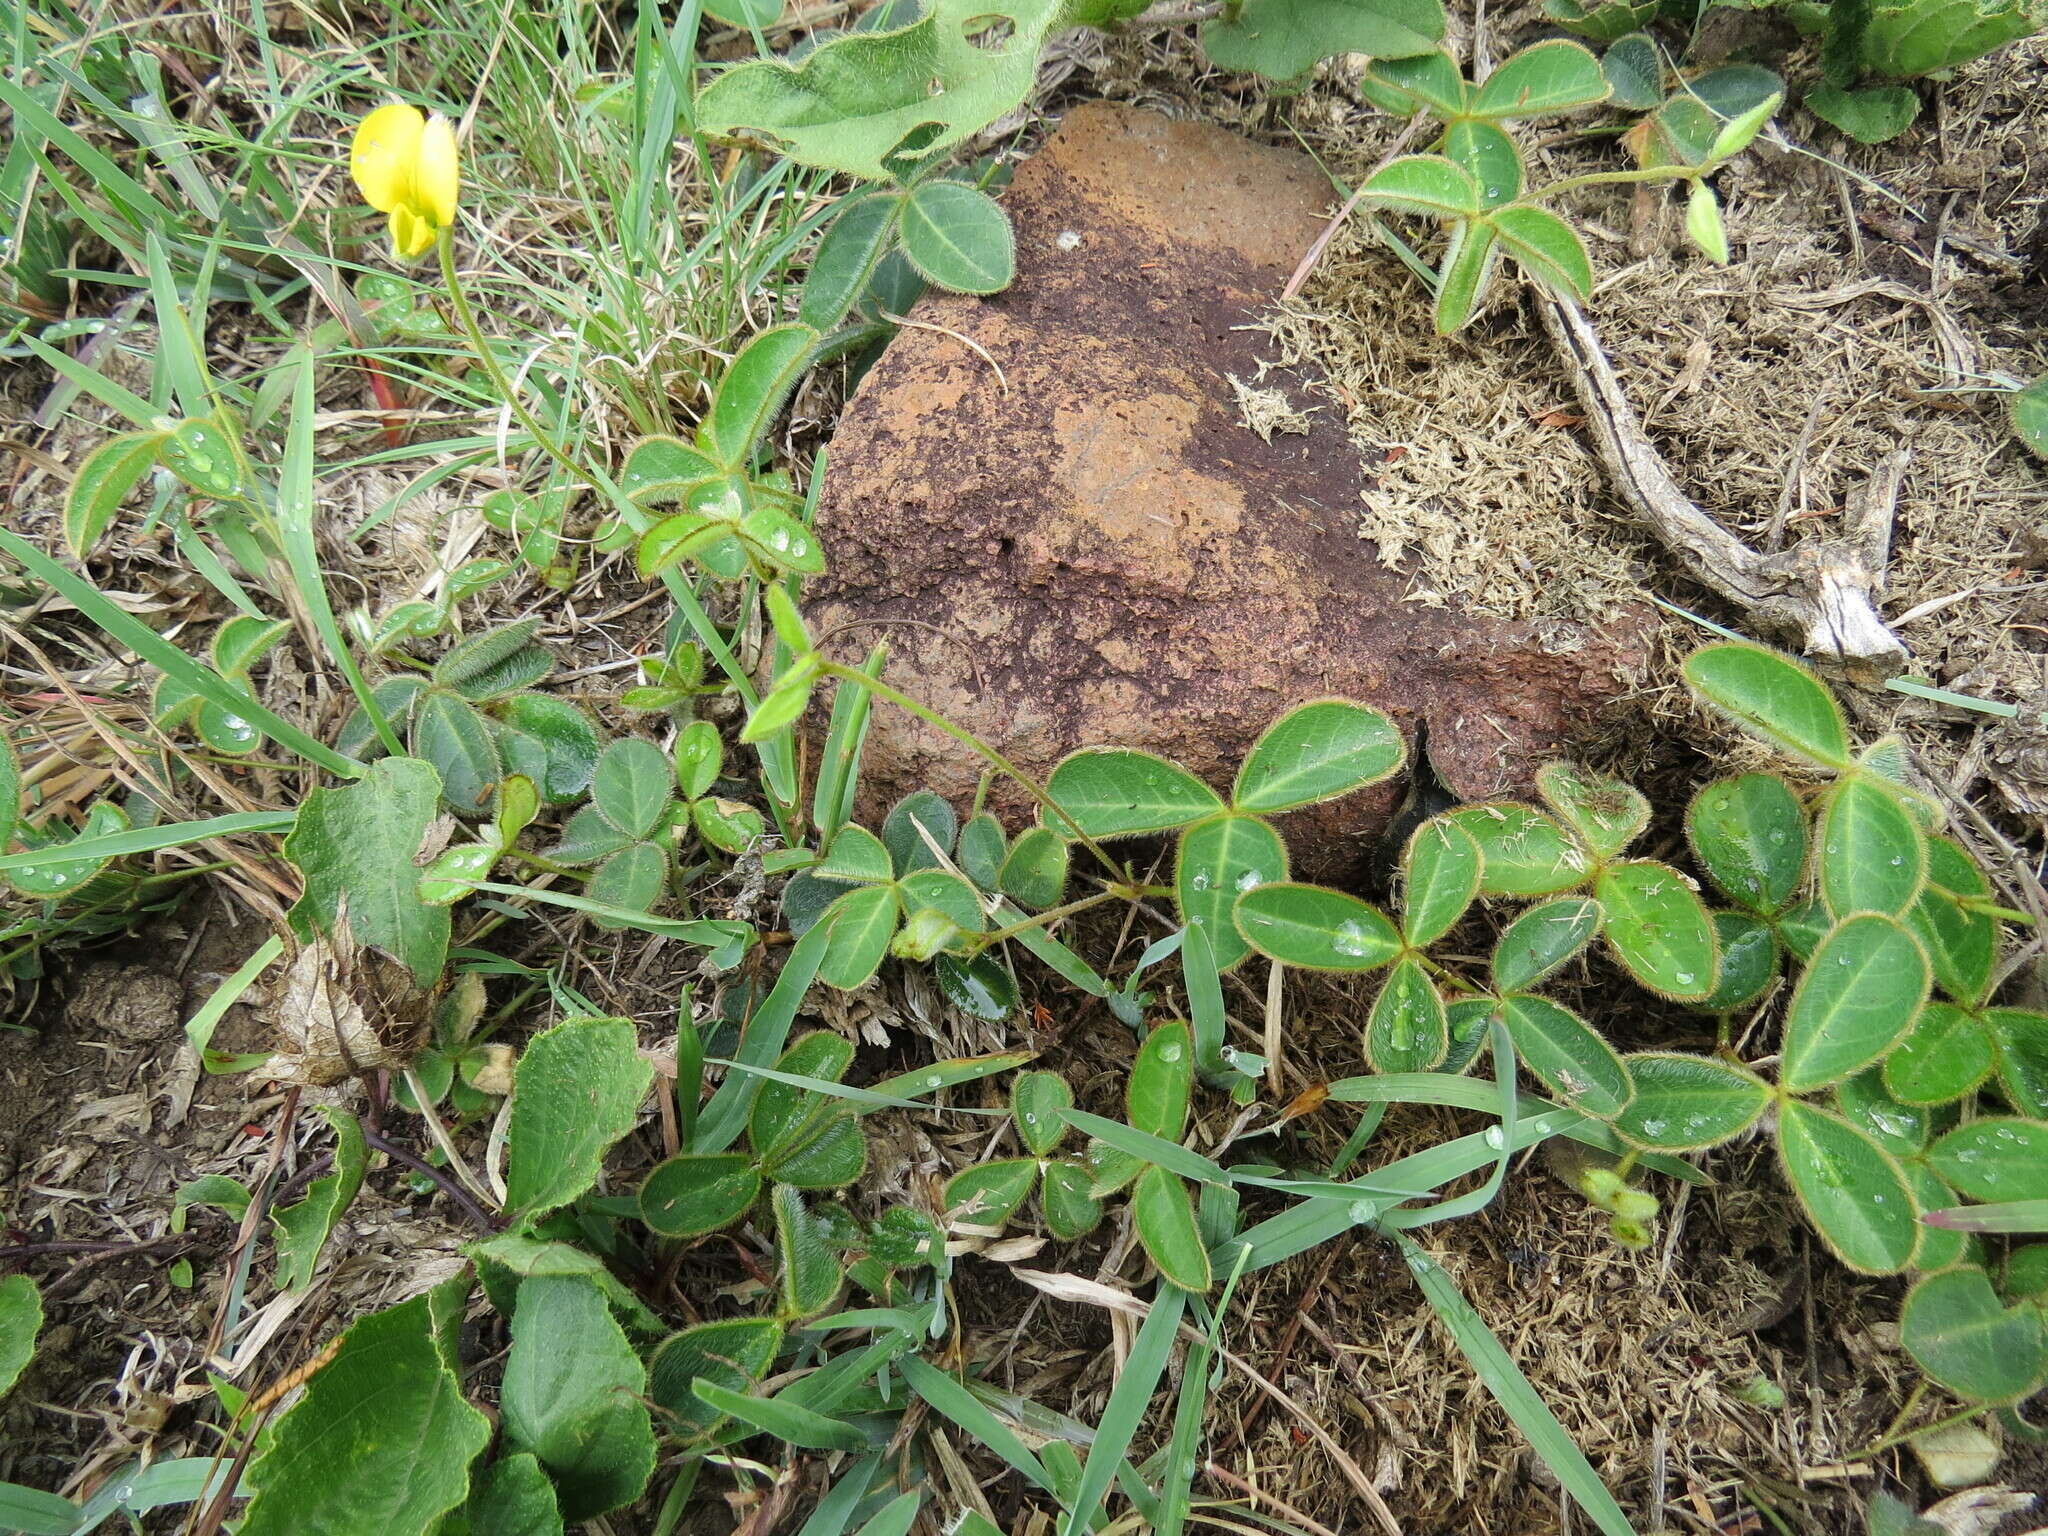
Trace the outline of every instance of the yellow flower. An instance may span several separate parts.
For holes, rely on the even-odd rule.
[[[440,232],[455,222],[459,185],[459,158],[452,124],[440,114],[426,116],[409,104],[390,104],[374,110],[358,127],[352,144],[351,174],[370,206],[388,215],[393,249],[401,259],[412,260],[431,248]]]

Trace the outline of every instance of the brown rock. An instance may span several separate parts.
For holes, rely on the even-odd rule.
[[[1005,202],[1018,231],[1018,280],[996,299],[927,298],[851,400],[834,441],[818,522],[833,566],[815,589],[811,621],[837,659],[856,660],[879,635],[891,643],[890,678],[1040,775],[1081,744],[1122,744],[1162,753],[1222,787],[1261,728],[1289,706],[1320,696],[1352,697],[1388,709],[1408,730],[1427,719],[1432,757],[1452,789],[1469,799],[1517,788],[1641,658],[1630,646],[1584,631],[1488,621],[1402,602],[1407,584],[1353,530],[1366,468],[1340,425],[1324,415],[1267,443],[1244,426],[1230,378],[1256,381],[1261,334],[1246,327],[1275,296],[1324,221],[1330,187],[1307,159],[1139,110],[1096,104],[1075,110],[1043,152],[1020,168]],[[869,741],[862,792],[869,807],[921,786],[964,800],[984,765],[941,734],[881,706]],[[1358,851],[1332,839],[1378,831],[1399,795],[1391,784],[1315,813],[1315,837],[1293,837],[1304,873],[1337,876]],[[1021,811],[1025,797],[998,785],[996,806]],[[1312,403],[1292,378],[1293,404]]]

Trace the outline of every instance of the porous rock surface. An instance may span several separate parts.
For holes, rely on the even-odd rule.
[[[810,621],[838,660],[855,661],[880,637],[891,645],[889,677],[1040,775],[1079,745],[1137,746],[1175,759],[1223,789],[1258,731],[1289,706],[1321,696],[1351,697],[1387,709],[1410,734],[1426,719],[1431,759],[1453,792],[1470,799],[1518,789],[1642,660],[1627,636],[1502,622],[1402,601],[1410,584],[1353,531],[1369,471],[1332,411],[1310,414],[1311,430],[1263,440],[1244,425],[1229,375],[1252,384],[1265,336],[1250,325],[1277,294],[1328,216],[1330,185],[1306,158],[1142,110],[1097,103],[1074,110],[1044,150],[1020,167],[1005,202],[1018,232],[1016,283],[994,299],[928,296],[850,400],[834,440],[817,520],[832,568],[814,587]],[[877,707],[863,770],[862,802],[872,809],[923,786],[964,802],[985,765],[947,737],[886,706]],[[1302,874],[1342,878],[1400,800],[1398,781],[1306,814],[1314,825],[1288,828]],[[1025,810],[1022,793],[996,785],[997,809]]]

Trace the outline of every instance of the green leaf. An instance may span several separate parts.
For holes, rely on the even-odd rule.
[[[815,1316],[828,1310],[836,1298],[844,1279],[844,1271],[822,1221],[807,1206],[799,1190],[780,1184],[771,1191],[770,1203],[781,1262],[780,1313],[786,1322]]]
[[[1926,1215],[1954,1203],[1956,1197],[1939,1178],[1921,1162],[1907,1160],[1901,1165],[1923,1216],[1918,1228],[1918,1240],[1910,1268],[1924,1272],[1951,1268],[1971,1258],[1974,1252],[1981,1253],[1981,1245],[1969,1234],[1931,1223]],[[1991,1207],[1974,1207],[1979,1213]]]
[[[855,1452],[867,1449],[868,1441],[855,1426],[795,1403],[733,1391],[708,1378],[698,1378],[692,1391],[714,1414],[734,1418],[784,1444],[810,1450]]]
[[[648,1343],[664,1336],[669,1329],[636,1295],[606,1269],[596,1255],[562,1242],[539,1242],[514,1230],[471,1246],[464,1251],[473,1261],[490,1304],[507,1317],[515,1308],[518,1288],[524,1279],[536,1276],[578,1276],[588,1279],[604,1294],[615,1318],[635,1338]]]
[[[526,619],[480,634],[451,648],[432,668],[432,683],[478,702],[532,686],[552,668],[551,654],[533,641],[540,627],[540,619]]]
[[[1592,265],[1584,243],[1572,227],[1556,215],[1542,209],[1520,206],[1498,209],[1491,221],[1502,245],[1530,277],[1556,292],[1572,294],[1583,300],[1591,299],[1593,282]]]
[[[1360,190],[1365,201],[1402,212],[1451,219],[1477,216],[1487,205],[1481,189],[1467,168],[1443,155],[1407,155],[1396,158],[1371,175]]]
[[[972,1017],[997,1023],[1007,1020],[1018,1008],[1020,997],[1015,977],[995,955],[983,951],[966,960],[951,954],[941,954],[932,962],[932,977],[948,1001]]]
[[[1605,913],[1597,901],[1577,896],[1560,898],[1531,907],[1518,916],[1501,935],[1491,960],[1494,987],[1503,992],[1526,990],[1556,971],[1586,947],[1598,930]]]
[[[1456,62],[1441,49],[1409,57],[1372,59],[1360,86],[1361,92],[1383,110],[1403,116],[1412,116],[1421,109],[1447,121],[1464,114],[1469,90]]]
[[[784,1185],[805,1190],[841,1189],[857,1181],[867,1164],[867,1146],[854,1109],[828,1110],[809,1122],[764,1161],[764,1174]]]
[[[982,931],[986,926],[986,915],[978,893],[963,877],[941,868],[925,868],[911,870],[896,883],[904,910],[911,915],[927,911],[943,914],[958,929],[969,933]]]
[[[1727,120],[1715,135],[1708,152],[1708,163],[1718,164],[1748,147],[1783,102],[1783,92],[1777,92]]]
[[[1631,1144],[1656,1150],[1691,1151],[1718,1145],[1744,1132],[1760,1118],[1772,1099],[1768,1086],[1754,1074],[1710,1058],[1667,1052],[1643,1052],[1623,1058],[1634,1086],[1634,1097],[1614,1123],[1616,1131]]]
[[[20,771],[16,754],[4,731],[0,729],[0,855],[11,846],[20,817],[21,797]]]
[[[1502,1015],[1522,1063],[1567,1106],[1609,1121],[1620,1115],[1635,1096],[1629,1069],[1613,1048],[1576,1013],[1543,997],[1517,993],[1502,999]]]
[[[1972,1005],[1982,999],[1989,986],[1996,957],[1997,925],[1989,914],[1964,903],[1989,899],[1990,887],[1967,854],[1945,837],[1927,838],[1930,881],[1906,916],[1906,923],[1928,952],[1936,983],[1957,1001]]]
[[[894,182],[914,157],[936,159],[1018,106],[1033,85],[1040,48],[1063,14],[1058,0],[990,5],[984,0],[934,0],[924,17],[906,26],[844,35],[816,46],[795,66],[763,60],[740,64],[723,71],[698,95],[696,128],[709,136],[732,136],[745,129],[771,138],[796,162],[874,182]],[[995,47],[982,35],[1007,22],[1009,34]]]
[[[669,856],[663,848],[651,842],[634,842],[610,855],[597,867],[587,888],[588,899],[603,906],[625,912],[645,912],[661,897],[670,868]],[[599,917],[594,920],[600,928],[616,928],[624,925],[616,919]]]
[[[881,834],[894,874],[900,876],[921,870],[940,868],[955,846],[957,820],[950,804],[931,790],[920,790],[904,797],[887,813]]]
[[[810,530],[796,518],[774,506],[759,506],[747,514],[739,524],[738,533],[742,540],[753,549],[764,564],[778,571],[809,575],[822,575],[828,566],[822,547]]]
[[[1027,909],[1040,910],[1058,905],[1063,895],[1069,871],[1070,853],[1067,841],[1049,827],[1030,827],[1020,834],[1002,862],[995,882],[1000,891]]]
[[[1433,52],[1444,37],[1445,21],[1441,0],[1249,0],[1240,12],[1211,20],[1203,29],[1201,41],[1211,63],[1221,70],[1254,72],[1275,80],[1290,81],[1304,74],[1322,58],[1357,52],[1377,58],[1397,58]]]
[[[1231,912],[1239,894],[1258,886],[1286,879],[1289,867],[1285,843],[1267,822],[1255,816],[1228,814],[1196,824],[1182,835],[1177,848],[1175,878],[1176,901],[1186,922],[1200,929],[1210,942],[1217,970],[1226,972],[1250,953],[1250,947],[1232,924]]]
[[[1478,845],[1460,825],[1438,816],[1422,824],[1411,837],[1405,850],[1402,930],[1409,945],[1421,949],[1437,941],[1461,919],[1480,889],[1484,860]]]
[[[1900,1342],[1927,1377],[1969,1402],[2012,1403],[2031,1395],[2048,1380],[2048,1328],[2036,1306],[2004,1306],[1983,1270],[1965,1267],[1923,1277],[1907,1296],[1900,1317]]]
[[[1651,111],[1661,105],[1665,97],[1663,56],[1656,42],[1646,34],[1635,30],[1637,19],[1628,0],[1619,0],[1593,9],[1621,19],[1623,35],[1614,35],[1601,60],[1602,71],[1610,86],[1609,104],[1635,113]],[[1574,5],[1576,0],[1546,0],[1546,13],[1561,21],[1560,8]],[[1565,21],[1571,29],[1590,36],[1595,34]],[[1651,16],[1655,15],[1656,5],[1645,7]]]
[[[1478,186],[1484,208],[1492,210],[1521,196],[1525,188],[1526,174],[1520,151],[1511,137],[1494,123],[1462,118],[1449,124],[1440,147],[1444,156],[1464,168]]]
[[[407,966],[422,991],[441,979],[452,925],[448,909],[424,904],[418,894],[419,869],[414,862],[438,810],[440,785],[431,766],[415,759],[402,758],[374,762],[355,786],[309,790],[283,848],[284,856],[301,871],[305,891],[287,915],[301,940],[336,933],[343,923],[358,944],[382,948]]]
[[[2001,1089],[2012,1107],[2031,1118],[2048,1121],[2048,1014],[2018,1009],[1990,1009],[1981,1015],[1998,1045],[1998,1070]]]
[[[797,318],[821,333],[832,331],[844,320],[863,295],[874,272],[895,236],[898,217],[904,206],[903,194],[878,189],[842,199],[814,253],[803,285]],[[779,7],[781,0],[763,0]]]
[[[29,1276],[16,1274],[0,1279],[0,1397],[4,1397],[19,1378],[33,1356],[36,1340],[43,1324],[43,1311],[38,1287]]]
[[[553,1484],[534,1456],[522,1453],[501,1459],[476,1477],[465,1511],[469,1532],[496,1536],[561,1536],[564,1527]]]
[[[916,1100],[946,1088],[965,1084],[1013,1070],[1032,1059],[1034,1052],[1019,1051],[976,1056],[941,1059],[896,1075],[877,1080],[867,1091],[874,1095]],[[861,1113],[869,1113],[886,1106],[870,1102]]]
[[[1095,1177],[1086,1167],[1063,1160],[1054,1160],[1045,1164],[1040,1191],[1040,1203],[1047,1230],[1060,1241],[1075,1241],[1093,1231],[1102,1219],[1103,1205],[1090,1192]]]
[[[1064,1136],[1066,1127],[1063,1112],[1074,1105],[1071,1090],[1063,1077],[1051,1071],[1031,1071],[1019,1075],[1011,1085],[1011,1110],[1020,1141],[1034,1157],[1045,1158],[1054,1151]]]
[[[994,200],[981,191],[957,181],[936,178],[913,187],[902,208],[901,233],[903,254],[930,283],[953,292],[986,295],[1006,289],[1015,276],[1015,241],[1008,218]]]
[[[756,1154],[765,1158],[784,1147],[827,1100],[820,1092],[771,1079],[761,1082],[749,1116],[748,1139]],[[821,1029],[805,1033],[784,1050],[774,1065],[777,1072],[836,1084],[842,1081],[853,1060],[854,1044],[834,1031]]]
[[[924,1401],[967,1433],[971,1441],[996,1454],[1036,1487],[1050,1491],[1054,1485],[1041,1461],[967,1384],[910,1353],[901,1360],[904,1383]],[[963,1536],[957,1528],[947,1536]]]
[[[1470,320],[1490,284],[1499,250],[1498,233],[1491,221],[1463,219],[1453,224],[1441,261],[1433,323],[1439,336],[1455,335]]]
[[[655,1351],[648,1361],[649,1395],[653,1403],[686,1429],[702,1434],[714,1429],[723,1416],[694,1394],[693,1384],[702,1378],[733,1392],[745,1393],[766,1374],[780,1349],[784,1330],[775,1319],[764,1317],[746,1317],[701,1323],[668,1337]]]
[[[496,739],[485,720],[467,701],[449,692],[431,691],[422,702],[413,727],[411,743],[415,753],[433,766],[441,782],[443,802],[457,814],[471,818],[482,815],[504,769]]]
[[[1873,1067],[1843,1081],[1835,1090],[1835,1106],[1844,1116],[1902,1159],[1915,1158],[1925,1147],[1931,1134],[1932,1117],[1928,1110],[1898,1101],[1889,1093],[1881,1071]]]
[[[1372,970],[1394,958],[1403,947],[1396,929],[1376,907],[1336,890],[1298,883],[1275,883],[1242,894],[1233,909],[1233,922],[1242,936],[1257,952],[1281,963],[1307,969],[1356,972]]]
[[[6,1522],[4,1528],[23,1536],[72,1536],[78,1529],[83,1512],[81,1506],[68,1499],[18,1484],[0,1482],[0,1521]]]
[[[762,1179],[752,1158],[737,1153],[683,1153],[665,1160],[648,1173],[639,1193],[640,1218],[659,1236],[674,1238],[697,1236],[723,1228],[743,1216],[760,1194]]]
[[[1080,750],[1055,766],[1046,787],[1058,807],[1080,832],[1094,838],[1114,838],[1170,829],[1212,816],[1226,808],[1214,791],[1179,766],[1153,755],[1129,749],[1105,748]],[[1041,816],[1056,832],[1069,830],[1048,810]]]
[[[276,1230],[277,1284],[282,1291],[303,1291],[311,1285],[319,1255],[334,1227],[358,1192],[367,1166],[367,1146],[360,1126],[352,1112],[331,1106],[319,1106],[336,1138],[332,1172],[310,1182],[302,1200],[271,1213]]]
[[[2048,374],[2022,389],[2013,393],[2010,408],[2014,431],[2028,448],[2039,456],[2048,457]]]
[[[563,827],[559,841],[547,850],[549,859],[572,866],[582,866],[594,864],[630,845],[633,840],[606,821],[595,806],[585,805],[577,810]]]
[[[1575,764],[1549,763],[1537,770],[1536,787],[1544,802],[1594,856],[1604,862],[1618,857],[1648,826],[1651,807],[1641,793],[1619,779],[1593,773]]]
[[[1835,1114],[1799,1099],[1782,1099],[1779,1104],[1778,1148],[1789,1181],[1822,1240],[1847,1267],[1866,1274],[1887,1274],[1899,1272],[1911,1261],[1917,1240],[1917,1211],[1912,1192],[1896,1159],[1875,1137]]]
[[[1445,1006],[1418,959],[1407,955],[1393,966],[1372,1006],[1364,1036],[1365,1055],[1376,1073],[1429,1071],[1442,1061],[1449,1045]]]
[[[945,1184],[943,1196],[948,1224],[956,1231],[963,1226],[999,1232],[1030,1194],[1038,1176],[1038,1164],[1035,1158],[1017,1158],[972,1165],[953,1175]]]
[[[1610,95],[1609,84],[1592,52],[1579,43],[1554,39],[1528,47],[1504,60],[1478,88],[1470,110],[1477,117],[1500,119],[1541,115],[1598,104]]]
[[[1194,1074],[1193,1050],[1188,1025],[1176,1021],[1158,1025],[1142,1042],[1126,1082],[1126,1122],[1136,1130],[1177,1143],[1185,1131]]]
[[[2012,1116],[1992,1116],[1957,1127],[1938,1139],[1928,1150],[1925,1161],[1944,1181],[1971,1199],[1990,1203],[2048,1198],[2048,1124]]]
[[[1270,725],[1254,743],[1241,767],[1233,789],[1232,808],[1245,813],[1271,814],[1333,799],[1388,778],[1398,770],[1405,758],[1405,745],[1399,731],[1381,711],[1334,698],[1297,707]]]
[[[834,900],[821,921],[831,923],[827,952],[819,968],[819,979],[838,990],[849,991],[862,985],[875,974],[898,924],[899,908],[893,885],[857,887]]]
[[[807,325],[792,323],[772,327],[753,336],[730,363],[720,379],[711,406],[698,432],[698,446],[728,471],[744,470],[758,443],[810,364],[819,334]],[[708,109],[717,81],[699,97],[700,113]],[[700,117],[700,129],[712,130]]]
[[[1922,948],[1896,919],[1872,912],[1845,918],[1828,933],[1810,960],[1786,1015],[1779,1080],[1790,1093],[1810,1092],[1851,1075],[1881,1058],[1907,1033],[1928,993],[1929,967]]]
[[[1007,852],[1007,840],[1000,823],[993,814],[985,811],[972,816],[961,828],[955,854],[955,861],[962,872],[982,891],[991,893],[997,890]]]
[[[1603,935],[1616,957],[1643,986],[1664,996],[1687,1001],[1706,998],[1715,989],[1718,967],[1718,944],[1713,922],[1689,880],[1667,865],[1647,859],[1614,864],[1599,872],[1594,891],[1605,911]]]
[[[690,803],[690,821],[700,841],[708,847],[736,856],[752,851],[767,834],[766,822],[759,810],[740,802],[710,797]]]
[[[268,1448],[253,1461],[243,1486],[255,1490],[238,1529],[249,1536],[357,1536],[369,1529],[391,1536],[427,1536],[469,1493],[469,1464],[491,1440],[491,1421],[466,1402],[436,1328],[437,1293],[430,1292],[362,1319],[347,1330],[334,1357],[308,1381],[304,1393],[276,1424]]]
[[[1694,181],[1687,198],[1685,222],[1688,237],[1700,252],[1717,265],[1727,265],[1731,259],[1729,243],[1717,193],[1705,180]]]
[[[1822,82],[1808,90],[1802,104],[1818,118],[1865,145],[1881,143],[1897,136],[1912,124],[1920,114],[1921,104],[1918,94],[1904,85],[1879,85],[1850,90]]]
[[[669,759],[652,743],[639,737],[623,737],[609,744],[596,763],[591,784],[591,803],[606,821],[625,836],[637,840],[650,837],[671,806],[675,778]]]
[[[1927,857],[1925,837],[1895,794],[1872,780],[1851,777],[1831,791],[1820,825],[1820,889],[1829,911],[1838,917],[1859,911],[1903,915],[1917,902],[1926,880]]]
[[[1755,1003],[1776,976],[1781,950],[1774,930],[1765,920],[1747,912],[1724,910],[1711,913],[1719,954],[1718,979],[1713,993],[1693,1006],[1711,1013],[1728,1013]]]
[[[127,496],[156,463],[159,446],[165,436],[158,431],[119,434],[98,445],[79,467],[67,492],[63,517],[64,540],[73,557],[82,562],[93,553]]]
[[[1174,1285],[1197,1294],[1209,1291],[1214,1279],[1207,1249],[1202,1242],[1188,1188],[1179,1178],[1158,1166],[1146,1166],[1131,1189],[1132,1218],[1139,1240],[1163,1276]]]
[[[721,465],[699,449],[673,437],[657,436],[638,440],[628,454],[620,481],[628,499],[641,506],[670,505],[686,498],[691,490],[722,477]]]
[[[1684,664],[1685,678],[1697,695],[1754,736],[1819,766],[1842,772],[1852,764],[1849,740],[1840,707],[1831,692],[1809,669],[1779,653],[1741,642],[1711,644],[1695,652]]]
[[[679,792],[684,799],[693,801],[708,795],[724,769],[724,747],[716,727],[708,721],[698,720],[690,723],[679,733],[673,751],[674,766]]]
[[[623,1018],[577,1018],[564,1021],[531,1039],[515,1066],[506,1140],[506,1209],[532,1219],[572,1202],[596,1185],[605,1151],[631,1131],[652,1080],[652,1067],[639,1055],[634,1025]]]
[[[1585,853],[1557,821],[1534,807],[1504,802],[1467,806],[1446,814],[1445,819],[1469,833],[1482,852],[1482,893],[1521,897],[1546,896],[1584,884],[1591,872]]]
[[[535,1276],[520,1283],[498,1403],[507,1444],[514,1452],[531,1452],[553,1477],[564,1520],[582,1521],[634,1501],[644,1489],[652,1473],[656,1447],[647,1406],[647,1372],[594,1282],[576,1276]]]
[[[1711,782],[1699,791],[1688,806],[1686,824],[1691,847],[1707,875],[1729,899],[1747,909],[1767,916],[1782,910],[1798,892],[1805,870],[1808,847],[1804,814],[1796,795],[1785,781],[1776,775],[1753,773]]]
[[[1981,1018],[1951,1004],[1930,1001],[1921,1008],[1909,1031],[1883,1061],[1883,1078],[1890,1092],[1906,1104],[1933,1106],[1951,1103],[1964,1097],[1991,1076],[1997,1060],[1996,1046]]]
[[[1968,62],[2039,29],[2036,14],[2016,0],[1921,0],[1917,3],[1874,6],[1859,40],[1860,59],[1867,71],[1893,79],[1918,78]]]

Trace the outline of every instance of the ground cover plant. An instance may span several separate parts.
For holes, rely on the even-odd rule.
[[[1877,1456],[1936,1422],[2038,1437],[2024,1406],[2047,1381],[2048,1021],[2011,986],[2038,946],[1974,820],[1945,803],[1898,738],[1859,739],[1828,683],[1783,652],[1732,638],[1689,650],[1678,675],[1699,706],[1745,738],[1676,799],[1562,758],[1519,800],[1445,806],[1406,831],[1386,899],[1296,879],[1277,818],[1427,770],[1386,712],[1349,699],[1284,700],[1227,787],[1111,741],[1074,753],[1040,782],[926,704],[879,643],[859,668],[832,660],[804,618],[804,588],[832,558],[812,529],[823,464],[796,473],[783,433],[814,370],[861,366],[920,286],[990,294],[1016,272],[993,167],[954,164],[1028,89],[1057,30],[1133,19],[1115,11],[934,7],[862,18],[802,57],[696,68],[712,20],[765,45],[760,8],[612,18],[600,50],[579,11],[522,13],[495,42],[433,17],[457,47],[388,53],[410,101],[376,103],[346,63],[307,65],[254,16],[250,43],[277,100],[189,139],[165,126],[163,58],[113,47],[69,11],[17,12],[5,105],[39,137],[8,169],[17,354],[116,425],[79,446],[53,525],[0,529],[26,657],[59,640],[123,662],[86,689],[61,668],[0,740],[1,954],[23,1007],[75,948],[135,929],[211,877],[268,921],[185,1028],[196,1073],[275,1088],[276,1155],[254,1175],[181,1181],[166,1236],[217,1221],[236,1241],[171,1273],[219,1306],[163,1409],[191,1427],[190,1453],[0,1488],[0,1528],[439,1532],[696,1529],[722,1494],[815,1532],[1183,1530],[1197,1523],[1319,1528],[1213,1459],[1212,1403],[1245,1378],[1326,1449],[1333,1434],[1242,1359],[1232,1328],[1258,1274],[1357,1240],[1390,1254],[1577,1516],[1609,1534],[1642,1529],[1421,1237],[1486,1219],[1533,1148],[1556,1147],[1617,1248],[1648,1248],[1716,1148],[1758,1145],[1831,1263],[1898,1283],[1895,1358],[1919,1383]],[[1601,62],[1577,42],[1541,41],[1468,80],[1437,6],[1244,3],[1203,23],[1211,62],[1293,80],[1333,53],[1369,52],[1360,95],[1439,134],[1360,183],[1360,203],[1446,225],[1431,281],[1440,331],[1470,322],[1501,250],[1548,287],[1591,298],[1591,259],[1552,201],[1584,184],[1686,182],[1691,238],[1726,258],[1714,177],[1783,106],[1778,77],[1670,69],[1633,11]],[[261,1347],[336,1262],[368,1180],[392,1169],[470,1228],[458,1254],[391,1304],[360,1306],[289,1362]],[[995,1266],[1047,1306],[1113,1318],[1120,1363],[1092,1421],[1041,1404],[977,1361],[963,1298]],[[923,791],[862,817],[864,747],[877,710],[917,715],[1033,803],[1028,824]],[[350,537],[402,525],[464,475],[478,476],[468,537],[435,530],[431,580],[370,599],[336,573],[331,491],[362,473],[391,474]],[[1628,168],[1531,190],[1513,120],[1603,104],[1648,48]],[[1004,1048],[876,1062],[833,1018],[881,978],[913,977]],[[557,615],[604,561],[661,620],[607,711]],[[23,1235],[0,1282],[0,1395],[49,1362],[66,1250]],[[690,953],[659,1038],[579,987],[569,946],[634,942]],[[1368,979],[1354,1030],[1364,1069],[1282,1092],[1290,1010],[1317,978]],[[573,190],[572,211],[517,252],[480,238],[477,179],[498,158]],[[1028,1026],[1047,999],[1114,1019],[1122,1056],[1111,1081],[1048,1068]],[[1905,57],[1906,13],[1870,12],[1836,90],[1966,62],[1966,48]],[[371,214],[322,221],[294,191],[294,159],[343,175],[332,145],[291,123],[356,110],[346,171]],[[892,1128],[914,1116],[981,1145],[942,1178],[904,1179]],[[197,597],[175,616],[128,601],[114,574],[143,547],[166,551]],[[129,342],[94,347],[61,311],[94,285],[121,292]],[[1459,1112],[1457,1133],[1392,1146],[1386,1116],[1416,1106]],[[274,1030],[227,1047],[222,1021],[261,989]],[[741,134],[767,134],[780,153],[707,175]],[[1160,930],[1131,963],[1101,926],[1144,920]],[[1986,50],[2019,34],[1995,6],[1970,20]],[[1611,980],[1593,1008],[1558,984],[1592,966]],[[1307,1120],[1343,1125],[1334,1157],[1292,1134]],[[1669,1020],[1691,1017],[1713,1048],[1669,1049]],[[1913,1511],[1877,1501],[1870,1528],[1912,1529]],[[1384,1494],[1337,1451],[1362,1507]],[[1596,37],[1611,6],[1557,18]],[[1109,1240],[1130,1263],[1081,1274]]]

